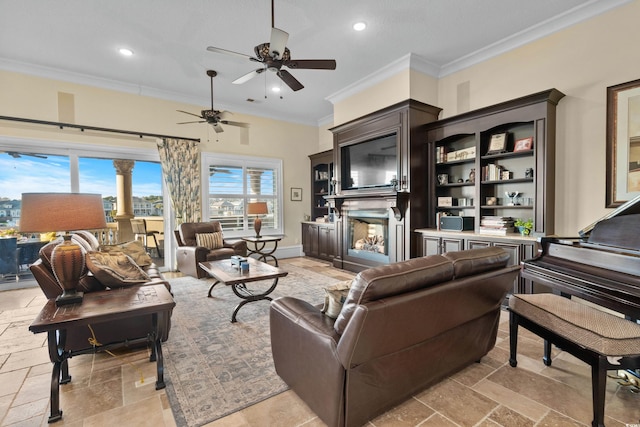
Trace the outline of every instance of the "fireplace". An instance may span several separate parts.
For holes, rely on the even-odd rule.
[[[387,210],[383,209],[368,209],[366,210],[357,210],[349,211],[346,218],[348,234],[345,240],[346,248],[346,252],[349,257],[361,258],[384,264],[389,263],[389,214]]]
[[[406,259],[408,252],[404,239],[405,229],[405,214],[408,202],[408,193],[389,190],[385,192],[378,191],[368,193],[361,191],[356,194],[331,195],[326,197],[338,217],[336,224],[338,240],[337,256],[333,259],[334,266],[356,272],[372,267],[389,264]]]

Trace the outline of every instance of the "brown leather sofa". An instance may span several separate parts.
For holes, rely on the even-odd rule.
[[[283,297],[272,301],[270,311],[271,344],[276,371],[295,393],[330,427],[360,426],[429,386],[479,360],[495,346],[501,305],[518,274],[519,266],[506,266],[510,256],[500,248],[490,247],[413,259],[360,272],[353,281],[341,311],[335,320],[325,315],[320,308],[293,297]]]
[[[96,340],[102,344],[130,341],[146,337],[153,329],[151,314],[133,318],[92,325]],[[62,289],[55,277],[47,260],[52,250],[52,243],[43,247],[40,252],[40,258],[29,267],[41,289],[48,299],[55,298],[62,293]],[[93,337],[88,327],[84,327],[71,327],[67,328],[66,349],[74,350],[83,349],[89,347],[89,339]],[[134,286],[141,286],[163,284],[171,291],[170,285],[162,275],[155,264],[140,266],[151,279],[147,282]],[[85,292],[93,292],[108,289],[88,272],[80,281],[78,290]],[[74,233],[83,237],[83,247],[87,250],[99,251],[99,242],[88,232],[79,231]],[[167,324],[163,326],[164,335],[161,337],[162,341],[167,341],[171,325],[171,318],[166,318]]]
[[[182,223],[174,233],[178,247],[176,256],[178,270],[184,274],[194,277],[199,278],[207,277],[207,273],[199,267],[199,262],[227,259],[234,255],[246,256],[247,252],[247,245],[245,241],[241,240],[233,241],[227,240],[223,240],[223,247],[214,249],[209,249],[205,247],[196,245],[196,233],[211,233],[222,232],[221,222],[215,221],[209,222]]]

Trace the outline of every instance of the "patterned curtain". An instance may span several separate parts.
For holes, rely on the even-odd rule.
[[[158,146],[164,178],[170,194],[172,205],[176,214],[176,223],[180,224],[184,222],[201,222],[200,161],[200,155],[196,141],[165,138]]]

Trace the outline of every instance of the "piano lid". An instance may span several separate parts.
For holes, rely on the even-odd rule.
[[[618,216],[634,214],[640,214],[640,195],[639,195],[620,206],[603,217],[579,231],[579,235],[584,238],[588,237],[596,225],[602,221],[610,219]]]

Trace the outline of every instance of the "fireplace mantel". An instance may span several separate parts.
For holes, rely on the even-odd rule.
[[[386,191],[377,191],[373,192],[361,191],[357,192],[324,196],[336,213],[338,217],[343,217],[343,205],[346,200],[378,200],[383,201],[388,208],[392,209],[394,216],[398,221],[402,221],[409,203],[410,193],[405,191],[396,191],[391,189]]]

